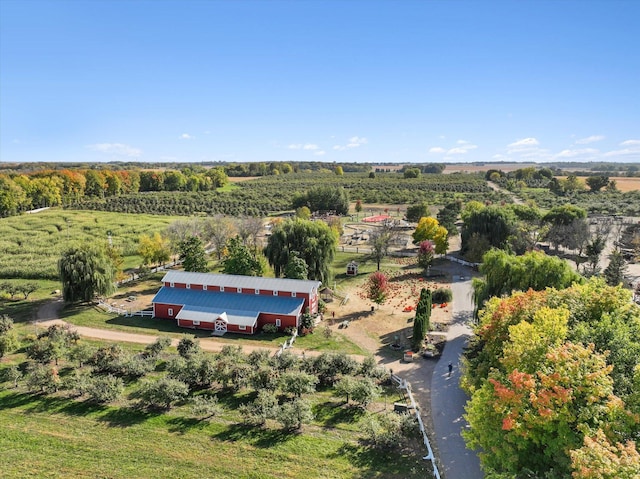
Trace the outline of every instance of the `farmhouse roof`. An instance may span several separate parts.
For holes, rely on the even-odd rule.
[[[267,313],[289,315],[300,315],[304,302],[304,298],[297,298],[277,296],[254,295],[208,291],[178,288],[162,287],[152,300],[153,303],[177,305],[183,305],[192,310],[205,310],[225,312],[229,315],[248,316],[260,313]]]
[[[301,280],[281,278],[271,278],[235,275],[175,271],[171,270],[166,273],[162,281],[167,282],[204,285],[211,286],[220,286],[232,288],[265,289],[263,290],[287,291],[299,293],[310,293],[321,285],[321,282],[313,280]]]
[[[252,327],[256,325],[258,313],[251,311],[242,311],[224,310],[220,308],[211,308],[192,306],[184,306],[176,316],[176,319],[183,319],[192,320],[203,322],[212,322],[219,318],[223,318],[229,324]]]

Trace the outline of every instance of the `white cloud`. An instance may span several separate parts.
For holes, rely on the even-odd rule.
[[[338,145],[334,145],[333,148],[333,150],[342,151],[346,149],[346,147],[344,146]]]
[[[581,149],[566,149],[555,155],[556,158],[570,158],[583,157],[594,158],[599,152],[599,150],[591,148],[585,148]]]
[[[314,152],[314,155],[318,156],[322,156],[326,154],[327,153],[323,150],[319,150]]]
[[[602,156],[609,157],[617,157],[621,156],[626,157],[627,160],[634,159],[637,157],[640,158],[640,140],[634,139],[630,139],[622,142],[618,145],[624,147],[624,148],[607,152]]]
[[[466,140],[459,140],[456,142],[459,146],[452,148],[447,151],[447,155],[454,155],[465,154],[469,151],[477,148],[477,145],[473,144]]]
[[[94,151],[121,156],[134,157],[138,157],[142,155],[142,150],[125,144],[115,143],[101,143],[89,145],[86,147]]]
[[[354,148],[368,143],[368,142],[367,138],[354,136],[349,139],[349,143],[347,144],[347,148]]]
[[[194,136],[187,133],[183,133],[179,138],[183,140],[191,140],[196,138]]]
[[[304,150],[317,150],[319,149],[318,145],[314,144],[305,144],[303,147]]]
[[[304,146],[300,144],[291,144],[286,148],[293,150],[297,150],[302,148]]]
[[[442,147],[431,147],[428,151],[428,153],[433,154],[446,154],[447,156],[452,155],[462,155],[467,153],[471,150],[478,148],[478,146],[466,140],[456,140],[456,146],[451,148],[446,149]]]
[[[600,141],[605,139],[606,138],[602,135],[593,135],[591,136],[579,139],[575,141],[575,144],[589,144],[591,143]]]
[[[539,141],[535,138],[526,138],[518,140],[508,145],[508,148],[513,149],[517,149],[530,148],[539,145]]]

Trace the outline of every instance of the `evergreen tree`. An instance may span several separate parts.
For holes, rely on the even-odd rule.
[[[609,256],[609,264],[604,271],[604,276],[608,285],[612,286],[616,286],[619,284],[624,282],[624,278],[627,268],[626,262],[620,251],[613,251]]]

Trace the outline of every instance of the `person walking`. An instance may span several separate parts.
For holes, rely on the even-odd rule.
[[[452,362],[449,362],[448,365],[448,376],[451,377],[453,367]]]

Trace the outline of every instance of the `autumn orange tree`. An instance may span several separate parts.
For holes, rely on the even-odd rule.
[[[633,441],[640,433],[640,309],[631,303],[628,293],[622,287],[609,287],[601,280],[592,279],[584,284],[561,290],[532,291],[517,293],[504,299],[491,298],[480,313],[475,339],[467,354],[463,384],[472,397],[467,406],[467,419],[472,427],[464,434],[469,446],[482,449],[481,460],[485,471],[498,477],[510,477],[528,471],[531,477],[568,477],[572,474],[580,478],[637,477],[627,471],[638,471],[637,452]],[[584,465],[588,460],[610,464],[612,473],[588,476]],[[598,443],[599,447],[586,447]]]

